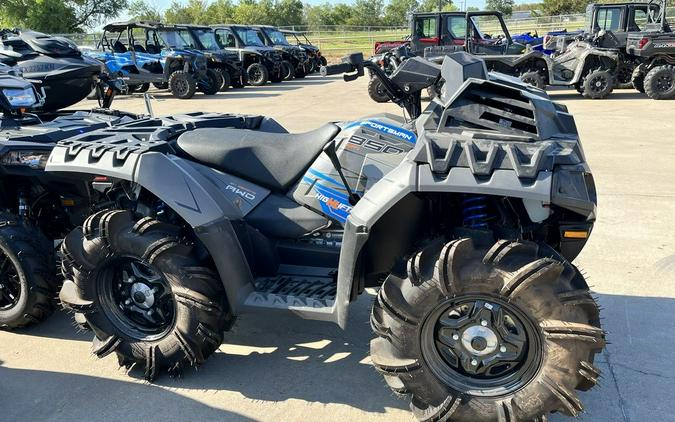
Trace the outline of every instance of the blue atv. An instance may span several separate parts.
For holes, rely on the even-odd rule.
[[[219,73],[207,68],[207,59],[201,52],[169,43],[157,36],[156,30],[163,26],[159,23],[140,21],[131,21],[108,24],[104,28],[104,32],[96,50],[85,52],[89,56],[97,59],[105,64],[109,72],[125,79],[130,92],[144,92],[148,90],[151,83],[160,89],[168,89],[176,98],[189,99],[199,90],[208,96],[218,92],[222,84],[222,77]]]

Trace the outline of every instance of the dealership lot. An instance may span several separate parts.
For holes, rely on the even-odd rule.
[[[223,420],[290,421],[413,420],[405,402],[394,398],[367,360],[370,329],[367,323],[372,294],[361,297],[352,308],[347,332],[328,324],[260,315],[242,317],[227,336],[218,353],[197,371],[187,371],[182,378],[161,377],[153,386],[145,382],[140,371],[132,370],[128,376],[112,355],[98,362],[90,353],[91,333],[78,333],[64,311],[37,327],[12,333],[0,330],[0,406],[3,410],[2,420]],[[599,298],[610,344],[598,360],[603,373],[600,387],[580,396],[588,409],[581,419],[589,421],[675,420],[672,410],[675,369],[671,364],[675,342],[675,188],[675,101],[657,102],[631,90],[619,90],[603,101],[585,100],[574,91],[552,91],[552,97],[567,104],[574,115],[598,189],[599,218],[589,242],[577,261]],[[270,115],[292,131],[310,130],[329,120],[346,120],[381,112],[400,113],[395,105],[373,103],[366,94],[366,78],[347,84],[336,78],[311,77],[253,89],[232,90],[209,98],[198,94],[192,100],[176,100],[165,94],[152,91],[156,115],[202,110]],[[113,107],[141,113],[146,109],[141,97],[119,97]],[[549,420],[562,421],[564,417],[554,416]]]

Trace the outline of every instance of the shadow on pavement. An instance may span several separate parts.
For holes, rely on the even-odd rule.
[[[156,386],[134,382],[126,382],[91,376],[55,372],[7,368],[0,363],[0,407],[2,414],[0,419],[4,422],[59,420],[80,421],[164,421],[195,420],[195,415],[199,415],[200,420],[209,421],[253,421],[253,419],[226,410],[214,408],[197,401]]]

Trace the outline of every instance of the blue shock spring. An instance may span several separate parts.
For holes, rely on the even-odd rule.
[[[488,225],[489,215],[486,195],[474,195],[465,197],[462,201],[462,210],[463,226],[472,229],[489,229]]]

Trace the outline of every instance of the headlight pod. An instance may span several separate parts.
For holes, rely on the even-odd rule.
[[[16,108],[23,107],[29,107],[37,103],[35,93],[32,87],[27,87],[22,89],[20,88],[9,88],[1,89],[4,95],[11,106]]]
[[[25,166],[34,169],[44,169],[49,158],[50,152],[46,151],[10,151],[2,156],[0,159],[0,165],[7,166]]]

